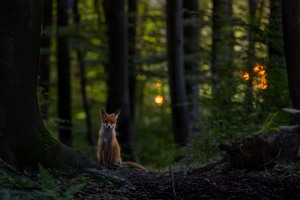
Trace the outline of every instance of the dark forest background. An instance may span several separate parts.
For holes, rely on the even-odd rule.
[[[105,107],[109,113],[121,109],[117,130],[122,149],[122,155],[125,160],[135,160],[148,167],[163,168],[176,161],[180,165],[209,162],[220,158],[219,144],[224,143],[259,132],[264,133],[288,122],[288,115],[280,111],[284,107],[292,107],[290,96],[283,41],[281,0],[248,0],[240,1],[234,0],[187,0],[183,1],[169,0],[60,0],[56,1],[44,0],[43,28],[40,54],[39,99],[42,116],[52,134],[66,144],[85,153],[94,159],[96,155],[96,145],[100,123],[100,108]],[[292,94],[297,92],[290,88]],[[294,102],[294,108],[299,108]],[[290,86],[297,83],[290,82]]]

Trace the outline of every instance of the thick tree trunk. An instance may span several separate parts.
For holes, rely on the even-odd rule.
[[[199,67],[199,56],[200,58],[199,51],[200,46],[199,29],[199,5],[198,0],[190,0],[186,1],[183,1],[184,15],[183,14],[184,20],[184,53],[185,55],[184,64],[186,75],[186,81],[185,79],[187,96],[189,102],[188,109],[189,118],[190,122],[190,129],[192,133],[198,132],[199,130],[200,113],[199,110],[200,103],[199,102],[199,81],[198,79],[200,74]]]
[[[40,115],[37,98],[37,84],[39,45],[41,29],[42,9],[42,1],[38,0],[28,1],[18,1],[4,0],[0,7],[0,110],[0,157],[11,165],[19,169],[27,167],[32,167],[37,168],[40,163],[46,167],[51,167],[68,169],[72,167],[77,168],[85,168],[89,166],[100,168],[96,163],[89,161],[86,157],[55,140],[45,128]]]
[[[42,119],[47,120],[48,118],[49,97],[50,77],[50,56],[51,42],[51,38],[49,32],[49,28],[51,27],[52,23],[52,0],[45,0],[44,2],[44,6],[43,11],[44,9],[43,18],[43,28],[45,32],[45,33],[42,38],[41,43],[41,49],[42,49],[40,57],[39,84],[41,91],[42,98],[42,102],[40,102],[41,113]]]
[[[282,0],[282,13],[283,29],[285,53],[287,69],[289,87],[292,103],[294,108],[300,109],[300,58],[299,54],[300,50],[300,22],[299,24],[300,16],[300,0],[290,0],[288,1]]]
[[[125,16],[125,0],[105,0],[104,3],[105,10],[106,20],[108,27],[109,46],[110,48],[109,57],[109,61],[107,69],[108,75],[108,88],[107,111],[110,113],[114,112],[119,109],[121,109],[121,113],[118,121],[117,132],[121,134],[118,137],[120,143],[126,159],[133,159],[132,140],[132,123],[130,110],[129,93],[128,71],[127,48],[127,30],[125,24],[126,17]]]
[[[167,40],[168,50],[167,54],[168,58],[169,81],[170,89],[171,99],[173,130],[174,134],[175,142],[180,145],[185,145],[190,131],[189,123],[188,110],[186,91],[185,79],[183,55],[183,43],[184,45],[183,36],[182,9],[182,0],[167,0]]]
[[[58,31],[57,46],[57,56],[58,78],[58,116],[59,140],[68,146],[72,146],[72,130],[71,109],[71,92],[70,67],[70,63],[69,46],[67,37],[63,33],[63,28],[66,28],[68,25],[68,12],[69,4],[68,0],[57,0],[57,11],[58,9],[57,18]]]

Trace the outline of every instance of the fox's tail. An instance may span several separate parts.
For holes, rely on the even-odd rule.
[[[122,165],[125,165],[133,168],[137,168],[142,169],[148,171],[145,167],[137,163],[128,161],[124,161],[123,163],[122,161]]]

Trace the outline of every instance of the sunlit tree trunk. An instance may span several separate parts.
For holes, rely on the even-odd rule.
[[[198,132],[199,130],[200,113],[199,110],[199,78],[200,74],[199,65],[199,56],[200,58],[199,50],[200,46],[199,29],[199,5],[198,0],[190,0],[186,1],[183,1],[184,16],[184,55],[185,53],[184,65],[186,76],[186,81],[185,79],[187,96],[189,103],[188,108],[188,112],[190,123],[190,129],[192,133]]]
[[[71,109],[71,90],[70,69],[70,60],[68,39],[64,31],[65,28],[68,27],[68,18],[69,20],[68,14],[69,4],[68,0],[57,0],[57,24],[58,28],[57,45],[57,57],[58,79],[58,118],[59,140],[68,146],[72,146],[72,132]]]
[[[289,88],[290,93],[293,107],[300,110],[300,55],[299,57],[300,47],[300,1],[298,0],[293,0],[285,1],[287,0],[282,0],[282,18],[283,24],[284,46],[287,69]]]
[[[39,86],[41,90],[42,100],[40,104],[41,108],[41,115],[44,120],[48,120],[49,95],[50,79],[50,59],[51,43],[51,39],[50,35],[49,30],[52,24],[52,0],[45,0],[44,2],[44,6],[43,11],[44,9],[43,18],[43,28],[45,33],[43,34],[41,42],[41,49],[42,49],[40,57],[40,61],[39,80]]]
[[[175,142],[180,145],[185,145],[190,131],[189,122],[187,101],[185,79],[184,66],[184,62],[183,58],[184,54],[183,49],[184,39],[183,35],[182,4],[182,0],[167,0],[167,49],[169,80],[171,100],[172,116],[173,129]]]
[[[108,80],[108,87],[107,110],[110,113],[114,112],[119,109],[121,109],[121,113],[119,117],[117,131],[119,133],[118,138],[122,148],[122,154],[125,159],[133,159],[132,144],[132,122],[130,110],[129,94],[128,69],[128,63],[127,50],[128,46],[127,41],[127,29],[125,23],[126,19],[125,14],[125,0],[105,0],[104,4],[106,20],[108,28],[109,46],[109,62],[107,66]]]
[[[73,150],[54,139],[44,126],[39,112],[39,108],[37,98],[37,87],[38,63],[39,52],[42,17],[42,6],[43,2],[39,0],[25,1],[20,1],[2,0],[0,8],[0,105],[0,158],[15,168],[22,169],[26,167],[38,168],[39,163],[45,167],[51,167],[68,169],[73,168],[98,167],[94,162],[90,161],[83,155]]]

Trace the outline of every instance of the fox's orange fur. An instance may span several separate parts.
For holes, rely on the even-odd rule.
[[[120,165],[124,164],[129,166],[138,168],[145,169],[144,167],[136,163],[132,162],[122,162],[120,148],[120,146],[117,140],[116,133],[115,129],[119,114],[120,114],[120,110],[116,112],[111,114],[107,114],[107,112],[102,108],[100,112],[100,116],[102,123],[99,132],[97,151],[97,158],[99,163],[104,166],[108,168],[112,168],[117,166],[115,165]]]
[[[107,114],[105,110],[106,109],[101,108],[100,116],[102,121],[101,127],[99,131],[98,145],[97,150],[97,154],[98,162],[102,165],[108,168],[112,168],[114,164],[115,165],[121,165],[122,163],[120,152],[120,147],[117,140],[115,128],[120,110],[115,113],[111,114]]]

